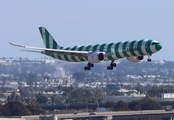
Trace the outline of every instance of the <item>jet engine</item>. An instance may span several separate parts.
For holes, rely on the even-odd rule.
[[[137,57],[129,57],[127,58],[129,62],[141,62],[143,60],[144,56],[137,56],[139,57],[135,56]]]
[[[103,62],[105,57],[105,53],[103,52],[93,52],[88,55],[88,60],[90,63],[94,63]]]

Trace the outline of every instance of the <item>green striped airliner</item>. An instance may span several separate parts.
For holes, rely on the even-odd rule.
[[[121,42],[113,43],[115,42],[109,43],[99,44],[93,45],[75,46],[71,48],[69,47],[65,48],[57,44],[57,43],[51,35],[47,30],[47,29],[43,27],[39,27],[40,32],[46,48],[42,48],[29,46],[18,45],[10,43],[11,44],[18,47],[22,47],[30,49],[34,49],[34,51],[32,50],[26,50],[24,51],[34,52],[38,52],[52,57],[61,60],[71,62],[83,62],[87,61],[88,62],[87,66],[84,67],[85,70],[90,70],[94,65],[94,63],[99,63],[105,61],[111,61],[110,65],[106,67],[108,70],[112,70],[114,66],[115,67],[116,67],[116,63],[114,63],[114,61],[122,58],[126,58],[131,62],[139,62],[143,60],[144,56],[148,56],[148,57],[147,61],[150,62],[151,60],[151,55],[159,51],[162,47],[160,43],[158,41],[150,39],[145,39],[129,41]]]

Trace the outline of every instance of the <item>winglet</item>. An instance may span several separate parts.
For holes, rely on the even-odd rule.
[[[9,44],[14,45],[13,43],[9,42]]]
[[[44,51],[40,51],[30,50],[20,50],[22,51],[29,52],[33,52],[42,53],[43,55]]]
[[[8,43],[11,44],[13,46],[20,47],[24,47],[25,49],[25,46],[14,44],[10,42]]]

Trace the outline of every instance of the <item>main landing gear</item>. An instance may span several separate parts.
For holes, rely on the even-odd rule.
[[[151,55],[148,55],[148,57],[147,62],[151,62],[152,60],[151,59]]]
[[[114,67],[116,67],[116,63],[113,62],[115,61],[111,61],[110,66],[107,67],[107,70],[113,70]]]
[[[92,66],[93,68],[94,66],[94,64],[89,62],[87,65],[87,66],[84,67],[84,70],[90,70]]]

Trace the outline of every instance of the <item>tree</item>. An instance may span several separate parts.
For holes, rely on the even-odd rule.
[[[45,103],[49,100],[48,99],[46,96],[40,95],[37,97],[37,102],[41,104]]]
[[[117,102],[117,103],[114,108],[115,111],[125,111],[129,110],[128,107],[127,103],[123,102],[124,101],[121,101]]]
[[[144,102],[142,106],[142,109],[145,110],[158,110],[162,109],[161,105],[156,101],[150,98],[149,98],[145,101]]]
[[[79,81],[83,81],[86,76],[86,73],[84,72],[77,72],[73,74],[73,78],[74,78]]]
[[[9,102],[3,106],[2,107],[1,112],[3,116],[20,116],[27,115],[31,115],[31,113],[21,102],[17,101],[11,101]]]
[[[8,102],[12,101],[11,100],[11,96],[8,96],[7,99]]]
[[[60,84],[57,88],[59,92],[60,91],[62,87],[61,86]]]
[[[31,99],[29,97],[25,99],[25,101],[28,105],[29,104],[31,103]]]
[[[33,82],[35,82],[37,78],[37,75],[34,73],[29,73],[27,78],[27,82],[29,85],[33,85]]]
[[[143,104],[142,101],[138,100],[135,101],[134,99],[130,104],[129,102],[128,108],[132,110],[141,110]]]
[[[151,97],[161,97],[162,89],[162,88],[155,86],[154,86],[149,90],[147,91],[147,95],[149,95]]]
[[[11,100],[15,100],[16,94],[16,92],[14,90],[11,95]]]
[[[63,88],[64,94],[62,95],[66,98],[67,98],[71,95],[73,88],[71,87],[65,87]]]
[[[93,91],[93,96],[95,96],[95,98],[102,99],[102,93],[101,89],[95,89],[95,91]]]
[[[88,97],[92,96],[91,90],[86,90],[88,89],[84,90],[83,89],[83,94],[84,96],[88,96]]]
[[[12,101],[17,100],[15,101],[19,100],[19,96],[17,95],[15,91],[13,91],[10,96],[7,97],[7,101],[10,102],[8,101]]]
[[[29,94],[30,93],[29,90],[22,88],[20,88],[20,91],[19,91],[21,95],[21,97],[27,97]]]
[[[108,101],[105,103],[105,107],[111,110],[113,110],[113,109],[115,105],[115,103],[110,101]]]
[[[83,92],[82,88],[78,88],[78,89],[72,91],[70,95],[72,99],[73,98],[78,98],[83,96]]]
[[[54,94],[51,98],[52,105],[53,104],[55,104],[56,100],[56,96]]]
[[[135,87],[137,91],[141,94],[145,92],[144,87],[142,85],[141,86],[139,82]]]
[[[35,115],[46,114],[46,112],[40,107],[33,104],[29,104],[31,105],[27,105],[26,108],[33,114],[31,115]]]

